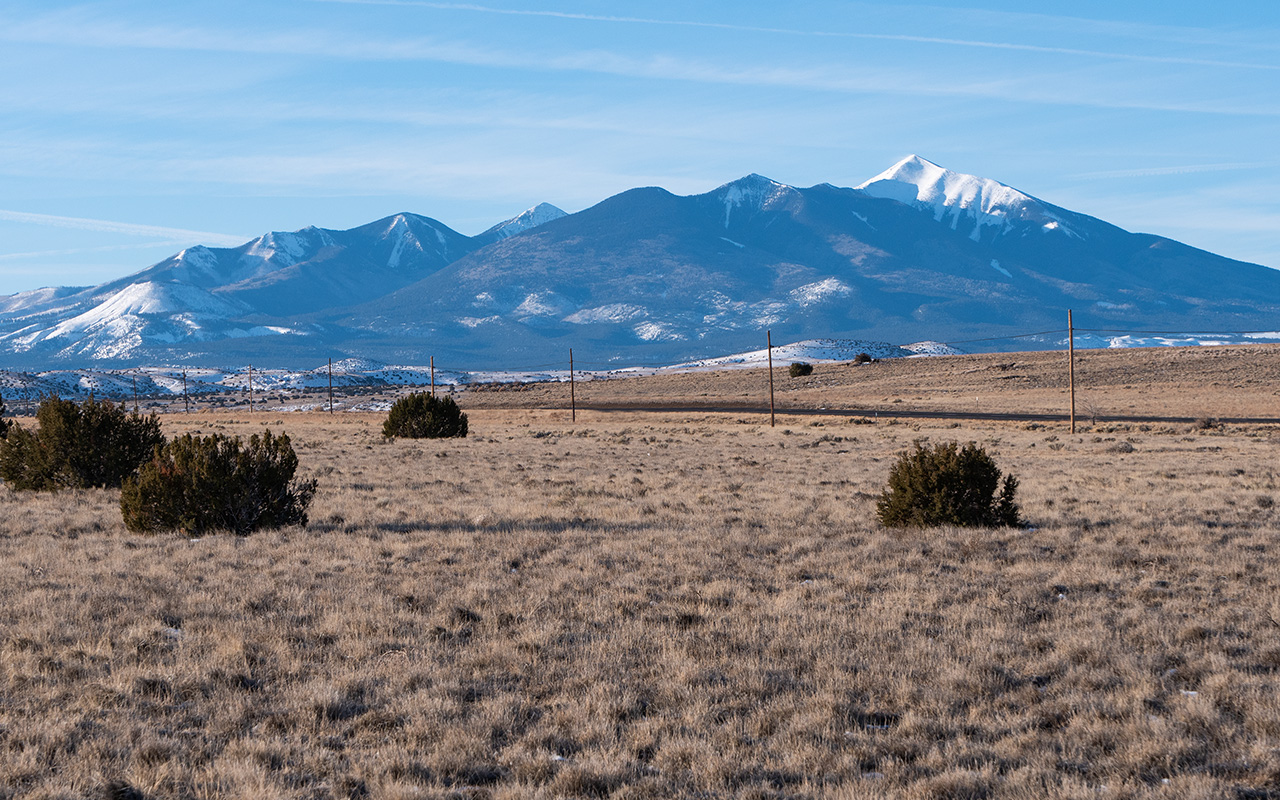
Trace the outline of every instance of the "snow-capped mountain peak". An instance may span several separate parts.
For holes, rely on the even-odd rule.
[[[958,229],[963,219],[974,226],[970,235],[975,241],[981,238],[984,228],[994,228],[997,234],[1007,232],[1014,221],[1036,222],[1045,231],[1061,230],[1069,235],[1077,235],[1061,217],[1049,211],[1043,202],[1012,187],[990,179],[952,171],[914,154],[901,160],[887,170],[854,188],[870,196],[889,199],[930,211],[937,222],[949,222],[953,229]]]
[[[746,208],[750,213],[773,208],[795,193],[795,188],[755,173],[753,173],[718,188],[712,193],[723,202],[725,210],[724,227],[729,228],[735,209]]]
[[[495,241],[507,238],[563,217],[567,216],[566,212],[551,204],[543,202],[510,219],[496,225],[484,232],[481,236],[491,237]]]
[[[260,237],[252,242],[246,251],[245,255],[265,260],[272,260],[283,266],[289,266],[296,262],[302,256],[304,249],[301,238],[297,233],[271,232]]]

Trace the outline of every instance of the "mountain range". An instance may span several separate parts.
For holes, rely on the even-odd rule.
[[[678,196],[657,187],[631,189],[572,215],[545,203],[470,238],[431,218],[403,212],[350,230],[309,229],[268,233],[237,248],[192,247],[134,274],[94,287],[46,288],[0,298],[0,367],[30,369],[149,364],[313,366],[331,355],[419,365],[431,357],[460,369],[520,368],[564,360],[571,346],[581,363],[594,366],[667,363],[759,348],[767,328],[778,342],[814,338],[856,338],[891,342],[966,341],[965,349],[1023,349],[1051,344],[1007,337],[1064,329],[1067,308],[1083,330],[1272,331],[1280,328],[1280,271],[1219,256],[1159,236],[1128,232],[1095,218],[1061,208],[993,180],[954,172],[912,155],[857,187],[794,187],[752,174],[701,195]]]

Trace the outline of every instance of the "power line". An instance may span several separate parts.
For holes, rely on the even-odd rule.
[[[1275,331],[1208,331],[1192,330],[1170,331],[1131,330],[1115,329],[1096,329],[1076,328],[1077,332],[1105,333],[1135,335],[1195,336],[1232,336],[1243,337],[1262,334],[1275,333]]]

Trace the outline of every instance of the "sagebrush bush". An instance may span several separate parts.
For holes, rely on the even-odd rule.
[[[810,364],[802,362],[795,362],[790,365],[789,374],[791,378],[806,376],[812,374],[813,370],[813,366]]]
[[[42,401],[37,412],[37,427],[34,433],[15,423],[0,442],[0,476],[14,490],[54,491],[61,488],[116,487],[165,441],[158,417],[153,413],[145,418],[136,412],[126,413],[124,406],[91,399],[81,404],[51,396]]]
[[[864,352],[860,352],[854,357],[853,363],[858,364],[869,363],[874,360],[872,356]]]
[[[929,527],[943,525],[978,527],[1019,526],[1023,523],[1015,499],[1018,480],[1010,474],[1001,483],[1001,472],[983,448],[971,442],[961,447],[955,442],[927,445],[917,440],[912,451],[904,451],[891,469],[888,485],[877,502],[877,514],[881,523],[889,527]]]
[[[388,438],[400,437],[409,438],[434,438],[465,437],[468,432],[467,415],[461,411],[452,397],[446,396],[439,398],[433,397],[428,393],[413,393],[397,400],[392,406],[383,427],[383,435]]]
[[[153,451],[153,458],[123,483],[120,504],[125,526],[136,532],[179,530],[194,535],[223,529],[243,536],[258,529],[307,524],[306,511],[317,489],[317,481],[295,481],[298,460],[287,434],[275,436],[268,430],[250,437],[246,445],[240,438],[216,434],[206,437],[186,434]]]

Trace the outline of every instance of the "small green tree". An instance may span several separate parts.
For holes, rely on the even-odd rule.
[[[55,491],[61,488],[116,487],[165,441],[158,417],[153,413],[146,417],[125,411],[124,406],[91,399],[81,404],[51,396],[42,401],[37,411],[37,429],[33,432],[14,424],[0,444],[0,477],[15,490]]]
[[[383,435],[388,438],[400,437],[409,438],[434,438],[465,437],[469,431],[466,414],[461,411],[451,396],[436,398],[427,393],[413,393],[397,400],[392,406],[383,427]]]
[[[793,378],[807,376],[813,373],[813,365],[802,362],[793,362],[789,368],[789,376]]]
[[[1010,474],[1001,482],[1001,472],[983,448],[972,442],[961,447],[955,442],[927,445],[917,440],[912,451],[904,451],[891,469],[888,485],[876,504],[880,522],[889,527],[929,527],[943,525],[976,527],[1019,526],[1023,524],[1014,498],[1019,481]]]
[[[192,535],[224,529],[242,536],[259,529],[307,524],[306,510],[316,491],[317,481],[295,481],[298,460],[287,435],[275,436],[268,430],[250,437],[246,446],[239,438],[216,434],[206,437],[186,434],[155,450],[152,459],[124,482],[121,493],[121,511],[126,526],[134,531],[180,530]]]

